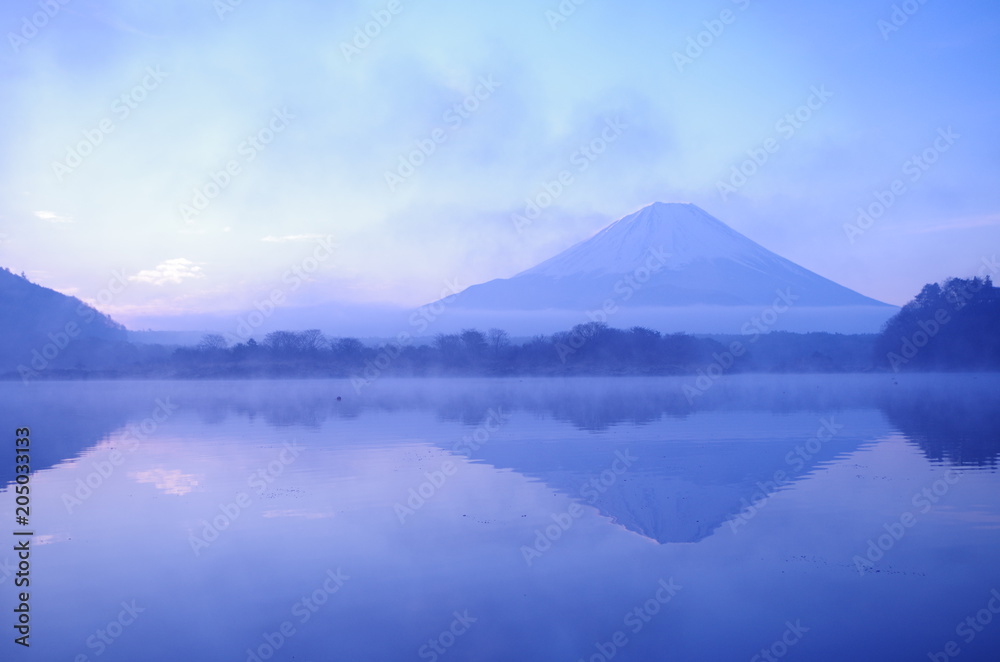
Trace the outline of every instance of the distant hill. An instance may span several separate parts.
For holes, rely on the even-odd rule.
[[[62,366],[72,357],[79,353],[79,345],[125,341],[127,333],[125,327],[78,299],[38,285],[0,266],[0,370],[7,372],[23,365],[39,371],[38,365]]]

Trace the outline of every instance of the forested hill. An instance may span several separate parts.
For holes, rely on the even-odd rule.
[[[888,368],[896,372],[910,370],[1000,370],[1000,290],[994,286],[989,276],[968,279],[952,278],[941,283],[925,285],[919,294],[886,323],[876,345],[876,363],[878,367]]]
[[[72,344],[84,341],[120,342],[126,339],[126,331],[124,327],[78,299],[30,282],[27,278],[0,267],[0,365],[30,365],[36,351],[42,356],[65,355]]]

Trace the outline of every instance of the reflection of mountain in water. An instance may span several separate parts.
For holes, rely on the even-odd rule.
[[[99,387],[94,389],[91,384],[76,382],[36,384],[26,386],[19,383],[0,383],[0,396],[4,405],[0,408],[0,428],[11,435],[16,428],[27,427],[31,430],[31,466],[33,471],[45,469],[77,455],[126,423],[139,402],[127,396],[129,390],[121,389],[117,392],[123,397],[108,398]],[[14,479],[14,463],[0,461],[0,485],[5,485]],[[153,407],[151,401],[144,415],[148,416]]]
[[[887,391],[880,400],[879,406],[891,423],[907,436],[932,461],[962,467],[989,467],[995,469],[1000,455],[1000,376],[993,374],[976,375],[937,375],[917,388],[896,387]]]
[[[357,395],[345,380],[233,381],[50,382],[42,384],[0,383],[0,425],[10,431],[28,424],[32,429],[33,470],[41,470],[74,457],[128,424],[137,424],[153,412],[157,398],[177,404],[177,417],[197,416],[206,425],[222,423],[230,417],[261,420],[270,426],[319,428],[332,419],[356,419],[367,414],[408,410],[432,410],[442,418],[472,426],[481,424],[491,409],[526,412],[571,424],[577,431],[607,431],[619,425],[690,425],[696,433],[689,445],[668,437],[651,442],[621,442],[644,460],[594,505],[632,529],[657,540],[694,540],[705,536],[756,494],[756,483],[772,479],[775,470],[786,468],[785,456],[827,412],[882,410],[890,422],[918,445],[929,459],[954,465],[995,467],[1000,450],[1000,376],[994,375],[741,375],[724,379],[690,402],[681,391],[691,378],[457,379],[380,379]],[[475,457],[496,466],[512,468],[586,502],[579,487],[606,469],[619,445],[597,443],[594,438],[577,435],[564,443],[543,445],[524,440],[488,445]],[[794,433],[774,434],[760,412],[794,414],[804,417]],[[727,444],[727,468],[714,465],[697,450],[701,443]],[[756,433],[752,440],[712,425],[737,414],[744,419],[740,429]],[[852,449],[863,441],[850,428],[838,436],[837,448]],[[832,443],[800,470],[799,475],[832,458]],[[13,463],[0,463],[0,485],[13,479]],[[861,430],[880,429],[880,422],[866,420]]]
[[[786,456],[814,436],[820,425],[817,413],[778,415],[762,412],[700,413],[666,427],[676,429],[682,438],[671,438],[669,431],[659,438],[629,439],[628,428],[609,439],[605,434],[599,439],[577,438],[559,442],[506,439],[487,444],[472,454],[472,458],[526,475],[589,505],[626,528],[661,543],[700,541],[753,502],[791,485],[824,464],[857,449],[863,443],[888,431],[877,411],[851,411],[835,415],[835,424],[846,426],[806,460],[789,462]],[[617,476],[612,468],[624,468],[617,452],[636,458],[627,470]]]

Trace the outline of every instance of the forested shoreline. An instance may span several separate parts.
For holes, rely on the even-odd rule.
[[[502,329],[470,330],[424,339],[402,334],[393,341],[366,343],[356,338],[329,336],[318,330],[270,332],[259,341],[229,343],[223,335],[208,334],[193,348],[135,344],[106,338],[55,336],[42,348],[3,374],[4,379],[145,378],[279,378],[312,377],[349,378],[363,384],[383,376],[417,377],[438,376],[717,375],[742,373],[907,371],[914,370],[959,371],[1000,369],[1000,295],[988,278],[956,279],[925,286],[919,295],[888,321],[880,334],[857,335],[778,332],[743,336],[666,334],[644,327],[619,329],[595,322],[579,325],[567,331],[515,341]]]

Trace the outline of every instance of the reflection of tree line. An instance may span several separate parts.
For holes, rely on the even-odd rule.
[[[918,390],[898,391],[894,389],[883,394],[878,405],[890,422],[919,447],[930,460],[956,466],[983,466],[996,467],[1000,451],[1000,382],[995,375],[967,376],[965,383],[959,384],[952,380]]]
[[[918,445],[928,458],[954,465],[995,466],[1000,453],[1000,375],[982,373],[973,375],[949,374],[892,376],[886,375],[856,375],[738,376],[719,382],[692,406],[682,394],[683,378],[636,378],[618,381],[599,378],[550,379],[381,379],[357,397],[348,381],[206,381],[72,382],[37,384],[29,388],[13,383],[2,384],[6,404],[0,413],[0,422],[10,428],[27,425],[37,429],[33,436],[41,439],[35,467],[40,470],[78,454],[119,428],[148,416],[157,398],[173,398],[182,416],[195,412],[205,425],[223,424],[230,417],[261,420],[271,426],[317,428],[332,419],[356,419],[373,412],[434,411],[439,418],[472,426],[480,424],[491,409],[527,412],[565,422],[581,430],[600,430],[622,424],[649,424],[666,417],[684,417],[698,411],[739,412],[765,411],[782,412],[811,411],[821,414],[837,410],[879,408],[892,424]]]
[[[1000,456],[1000,423],[994,413],[1000,410],[1000,374],[890,375],[741,375],[719,382],[692,406],[683,395],[684,378],[641,377],[622,380],[583,377],[570,379],[551,378],[380,380],[357,396],[347,381],[246,382],[187,384],[177,397],[207,418],[217,418],[221,409],[239,416],[260,417],[270,425],[319,427],[328,419],[355,419],[372,412],[433,411],[441,419],[471,426],[482,424],[490,410],[521,411],[567,423],[580,430],[603,430],[616,425],[646,425],[665,418],[682,418],[700,411],[716,412],[765,411],[784,413],[811,411],[819,415],[846,409],[880,409],[899,430],[918,443],[928,458],[956,464],[989,465]]]

